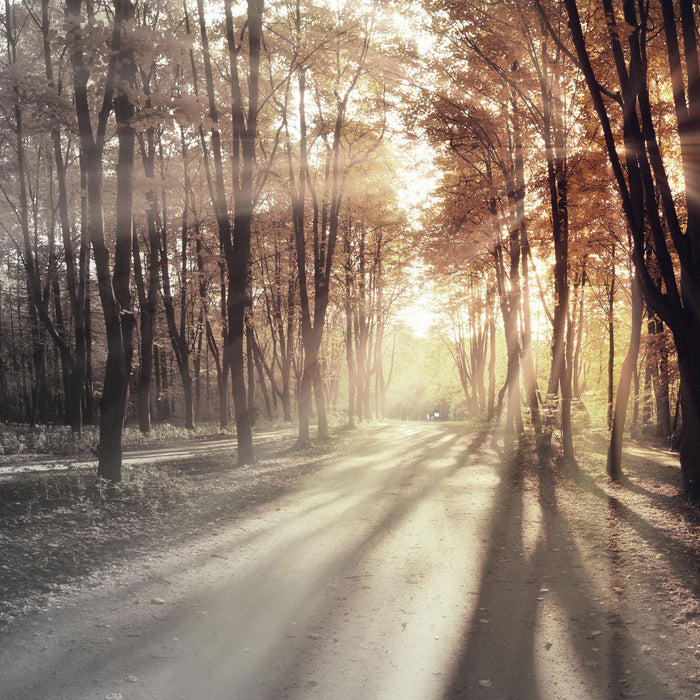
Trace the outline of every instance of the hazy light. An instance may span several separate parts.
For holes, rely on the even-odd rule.
[[[435,284],[428,276],[424,265],[416,261],[405,271],[410,281],[406,294],[407,302],[398,315],[399,320],[407,325],[417,337],[427,337],[436,320],[434,305]]]

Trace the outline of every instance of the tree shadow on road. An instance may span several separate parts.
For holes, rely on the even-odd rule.
[[[414,431],[407,429],[401,440],[391,446],[384,445],[381,434],[353,448],[351,456],[335,466],[325,458],[309,472],[314,477],[288,490],[279,508],[266,510],[280,513],[211,547],[214,559],[235,562],[243,548],[263,547],[270,556],[247,568],[235,569],[237,574],[189,597],[179,597],[175,606],[166,592],[171,577],[176,578],[185,561],[173,560],[157,569],[164,583],[159,594],[167,602],[150,617],[135,616],[141,658],[134,659],[134,638],[120,634],[110,641],[108,652],[99,644],[87,644],[78,657],[73,647],[56,648],[25,686],[22,697],[30,697],[33,689],[53,678],[58,688],[81,676],[82,668],[99,668],[105,675],[128,667],[130,675],[144,679],[155,671],[165,677],[182,677],[181,697],[240,698],[282,697],[280,688],[299,687],[309,645],[317,642],[303,635],[292,638],[293,625],[323,599],[328,585],[380,543],[437,489],[442,481],[464,467],[465,459],[479,448],[489,430],[485,427],[465,445],[465,437],[457,432],[433,425]],[[173,663],[172,640],[202,625],[202,613],[212,613],[205,627],[209,645],[207,659],[199,658],[197,650]],[[258,642],[270,646],[268,654],[262,655],[259,668],[248,652],[268,626],[271,636]],[[347,529],[354,526],[345,549],[329,548],[329,532]],[[135,580],[133,591],[128,584],[118,590],[120,601],[138,598],[142,583]],[[201,666],[208,668],[207,687],[189,687],[189,676],[182,668],[195,669],[191,683],[202,683]],[[433,459],[442,465],[433,471],[425,467]],[[373,508],[372,527],[362,529]],[[207,575],[207,561],[200,556],[203,577]],[[260,686],[257,678],[265,678],[267,687]],[[364,479],[368,490],[357,489]],[[251,497],[244,489],[240,496]]]
[[[639,641],[624,625],[629,613],[622,591],[624,572],[621,563],[620,521],[623,514],[615,500],[591,516],[600,518],[599,526],[606,530],[607,549],[593,571],[583,554],[579,537],[558,501],[557,483],[562,477],[547,459],[536,459],[532,447],[524,440],[512,460],[505,462],[491,518],[491,537],[474,612],[465,629],[460,657],[444,697],[456,698],[542,699],[547,698],[618,698],[643,692],[654,698],[672,697],[644,654]]]

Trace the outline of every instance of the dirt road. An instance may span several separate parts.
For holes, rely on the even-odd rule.
[[[655,590],[619,556],[614,513],[600,525],[609,547],[590,544],[564,515],[546,478],[533,483],[502,459],[486,433],[461,434],[431,423],[386,428],[316,472],[302,487],[253,510],[235,522],[181,548],[139,559],[83,586],[75,594],[55,601],[46,612],[30,616],[0,638],[0,696],[5,700],[78,700],[82,699],[165,700],[348,699],[535,698],[692,697],[700,689],[688,664],[700,646],[697,626],[677,626],[671,631],[653,606]]]

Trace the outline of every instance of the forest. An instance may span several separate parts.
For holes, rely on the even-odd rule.
[[[10,432],[19,425],[62,426],[76,436],[95,427],[99,477],[120,481],[124,425],[149,433],[154,423],[175,422],[193,433],[209,420],[236,432],[238,465],[254,464],[253,428],[279,420],[296,426],[301,448],[336,427],[384,419],[501,421],[506,448],[527,434],[560,464],[575,462],[580,435],[598,434],[606,440],[608,477],[621,479],[623,439],[642,438],[679,450],[684,493],[700,500],[700,84],[699,5],[691,0],[500,0],[486,3],[449,0],[221,0],[6,0],[1,12],[0,107],[0,430]]]

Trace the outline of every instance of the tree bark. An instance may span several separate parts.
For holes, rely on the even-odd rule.
[[[232,227],[224,188],[223,163],[215,93],[203,1],[198,0],[200,28],[204,52],[205,77],[209,102],[209,115],[212,122],[211,139],[215,172],[212,198],[225,259],[228,281],[226,305],[227,331],[225,336],[223,366],[230,369],[236,422],[239,465],[255,462],[251,422],[246,394],[243,349],[245,314],[249,304],[248,293],[250,264],[251,225],[254,206],[253,184],[258,111],[260,54],[262,45],[262,24],[263,0],[248,0],[247,7],[248,53],[248,112],[244,110],[238,67],[239,49],[234,34],[230,0],[225,1],[225,30],[229,53],[233,138],[232,153],[234,214]]]
[[[700,497],[700,370],[696,352],[700,338],[700,290],[698,286],[700,258],[700,171],[697,166],[697,129],[700,122],[700,66],[697,43],[697,20],[690,0],[679,0],[681,22],[677,25],[672,2],[661,3],[673,96],[685,181],[686,227],[683,231],[655,130],[655,119],[648,89],[647,39],[649,32],[647,12],[639,13],[634,0],[623,0],[625,32],[619,32],[616,13],[610,0],[603,0],[611,55],[614,61],[620,87],[618,102],[623,120],[623,138],[616,137],[586,44],[576,0],[565,0],[572,40],[601,127],[606,149],[633,241],[632,258],[647,306],[668,325],[674,336],[681,378],[681,404],[683,415],[681,438],[681,469],[686,492],[693,500]],[[685,73],[679,68],[682,64],[677,33],[679,25],[683,36]],[[668,241],[673,243],[676,265]],[[620,159],[620,152],[624,152],[625,164]],[[651,260],[646,260],[647,251],[651,251]],[[648,247],[648,235],[654,244]]]
[[[347,226],[344,234],[345,272],[345,339],[346,361],[348,376],[348,394],[347,423],[350,428],[355,428],[354,418],[356,411],[356,365],[354,353],[354,334],[353,330],[354,302],[353,296],[354,286],[352,255],[352,243],[350,239],[350,227]]]
[[[114,280],[111,275],[109,253],[105,242],[103,212],[103,155],[107,122],[113,107],[116,72],[121,59],[122,79],[128,80],[134,67],[133,56],[122,55],[122,36],[125,21],[131,17],[133,8],[129,0],[117,0],[111,46],[112,54],[108,67],[104,92],[95,133],[93,129],[87,85],[90,75],[84,60],[80,26],[75,26],[68,37],[73,74],[74,100],[80,138],[81,158],[86,178],[87,228],[93,249],[98,288],[104,315],[107,338],[107,358],[100,416],[100,434],[98,450],[98,477],[114,482],[121,481],[121,438],[126,409],[133,318],[130,307],[129,278],[131,251],[131,211],[133,191],[131,177],[133,173],[133,129],[129,123],[130,105],[127,94],[121,94],[115,101],[114,108],[119,104],[119,139],[117,249],[115,253]],[[68,0],[65,11],[70,18],[82,17],[82,0]]]
[[[511,91],[511,99],[512,119],[514,139],[513,168],[514,180],[514,204],[519,233],[519,250],[521,257],[522,298],[520,302],[522,313],[522,363],[526,393],[537,446],[543,447],[544,434],[542,430],[537,383],[532,352],[532,337],[529,292],[529,268],[528,263],[530,248],[526,219],[525,206],[526,184],[524,166],[524,153],[520,123],[520,114],[515,93]]]
[[[227,43],[229,47],[229,61],[231,76],[233,133],[234,137],[233,166],[234,221],[232,246],[225,246],[229,282],[228,309],[231,355],[231,377],[236,419],[239,464],[250,464],[255,462],[252,435],[252,423],[246,396],[243,355],[243,339],[245,332],[245,315],[250,304],[248,291],[250,280],[251,254],[251,231],[255,200],[253,189],[259,102],[259,77],[262,34],[263,0],[247,0],[248,53],[248,109],[245,115],[237,65],[238,52],[235,46],[230,0],[225,1]]]
[[[86,285],[85,281],[88,253],[88,247],[82,235],[78,256],[77,270],[71,235],[64,161],[61,143],[61,131],[56,125],[51,132],[51,136],[58,189],[58,209],[66,270],[66,284],[69,298],[74,329],[74,358],[68,365],[69,381],[66,399],[66,419],[74,433],[80,434],[82,429],[82,405],[86,371],[85,302]],[[50,21],[48,0],[42,0],[42,16],[41,21],[45,71],[49,86],[54,87],[53,67],[50,44]],[[60,348],[63,357],[65,352]]]
[[[255,426],[256,420],[255,389],[255,366],[254,351],[253,347],[254,343],[254,331],[250,319],[246,318],[245,324],[246,344],[247,380],[247,389],[248,411],[252,426]]]
[[[637,280],[633,278],[631,284],[632,307],[630,340],[627,353],[622,366],[618,385],[609,446],[607,456],[607,474],[614,481],[619,482],[622,475],[621,457],[622,453],[622,443],[631,385],[640,347],[643,306],[641,294]]]
[[[149,432],[151,427],[150,406],[150,391],[153,362],[154,318],[155,309],[149,303],[141,262],[137,237],[133,236],[133,254],[134,276],[139,302],[140,318],[139,370],[138,379],[136,384],[137,404],[137,412],[140,431],[145,434]],[[154,262],[150,255],[151,261],[148,268],[152,268]]]
[[[684,491],[689,498],[694,501],[700,500],[700,429],[700,370],[697,359],[697,349],[700,345],[700,334],[696,331],[686,337],[676,339],[676,343],[681,381],[680,386],[681,407],[682,419],[680,441],[680,454]]]
[[[615,271],[613,262],[612,274],[608,288],[608,306],[607,310],[608,318],[608,352],[607,375],[607,421],[608,429],[612,429],[613,417],[614,372],[615,348],[615,333],[614,314],[615,292]]]

